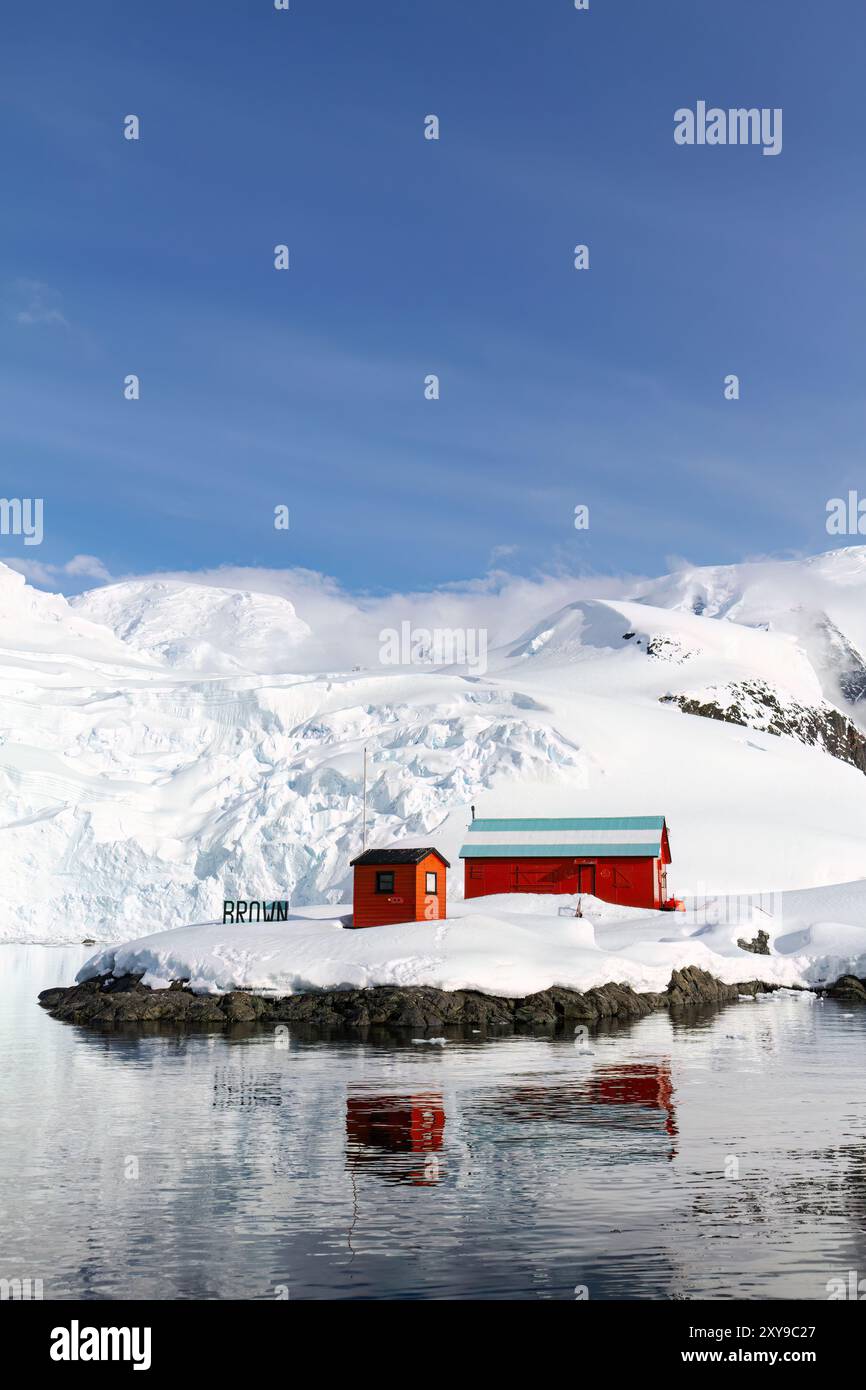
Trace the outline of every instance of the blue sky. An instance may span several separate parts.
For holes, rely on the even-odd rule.
[[[270,0],[19,3],[7,9],[1,63],[4,180],[0,495],[45,498],[45,540],[39,548],[2,536],[0,557],[41,563],[70,591],[91,580],[60,572],[74,554],[96,555],[111,575],[220,566],[309,567],[364,591],[423,588],[483,574],[487,569],[660,573],[676,555],[703,564],[827,548],[826,499],[865,485],[864,218],[862,65],[866,20],[862,5],[748,0],[594,0],[585,14],[567,0],[295,0],[284,14]],[[770,159],[757,148],[680,148],[673,143],[674,111],[702,99],[720,106],[783,107],[784,151]],[[591,270],[573,270],[572,247],[590,245]],[[273,270],[273,247],[290,245],[291,270]],[[141,400],[123,400],[123,377],[140,375]],[[740,375],[741,400],[724,400],[723,378]],[[128,112],[142,120],[138,143],[122,138]],[[441,400],[424,400],[426,374],[440,375]],[[590,506],[590,530],[574,531],[575,504]],[[439,142],[422,138],[428,112],[441,119]],[[273,530],[276,505],[290,507],[290,531]]]

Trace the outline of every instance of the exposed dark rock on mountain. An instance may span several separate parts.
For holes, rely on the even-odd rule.
[[[769,936],[766,931],[759,929],[756,936],[750,942],[740,937],[737,941],[737,945],[742,949],[755,954],[766,955],[770,955]]]
[[[866,698],[866,669],[860,670],[855,669],[841,672],[838,677],[840,689],[845,699],[854,704],[859,702]]]
[[[818,664],[834,675],[839,691],[845,700],[855,705],[866,698],[866,663],[860,651],[826,614],[822,612],[816,615],[811,636],[811,644],[817,656]]]
[[[707,690],[701,697],[682,694],[662,696],[660,702],[676,704],[683,712],[723,721],[778,735],[789,735],[810,746],[822,747],[829,754],[866,772],[866,738],[848,717],[828,704],[805,706],[793,701],[783,702],[776,691],[767,683],[755,680]]]
[[[282,1023],[332,1028],[361,1028],[381,1026],[419,1030],[437,1030],[447,1026],[563,1028],[579,1024],[594,1026],[606,1020],[640,1018],[661,1007],[676,1009],[735,1002],[740,994],[756,994],[776,987],[753,981],[727,986],[696,966],[674,972],[664,993],[637,993],[626,985],[611,983],[582,993],[555,987],[521,999],[500,998],[471,991],[444,991],[430,987],[382,987],[294,995],[278,999],[238,990],[222,995],[194,995],[182,980],[165,990],[153,991],[136,975],[99,977],[75,986],[45,990],[39,997],[40,1004],[59,1020],[106,1029],[158,1022],[190,1028],[224,1027],[237,1023],[268,1024]]]
[[[658,660],[662,660],[678,664],[683,664],[698,654],[690,650],[678,639],[668,636],[655,635],[649,638],[646,645],[646,655]]]

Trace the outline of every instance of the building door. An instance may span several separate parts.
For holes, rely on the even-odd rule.
[[[596,864],[580,864],[578,867],[578,892],[595,895],[595,888]]]

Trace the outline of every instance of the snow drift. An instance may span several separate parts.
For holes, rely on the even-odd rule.
[[[735,914],[727,904],[705,902],[686,913],[646,913],[583,897],[583,917],[574,917],[575,897],[544,895],[495,896],[457,904],[447,920],[354,930],[323,908],[300,910],[286,924],[245,926],[202,924],[163,932],[97,952],[78,973],[79,982],[102,974],[143,974],[145,984],[159,990],[182,978],[198,993],[222,993],[241,988],[283,995],[322,989],[430,985],[446,990],[469,989],[503,997],[521,997],[555,986],[583,991],[615,981],[642,991],[663,992],[674,970],[696,965],[728,984],[754,979],[784,985],[827,984],[846,973],[866,975],[866,882],[829,889],[778,895],[774,915],[743,903]],[[768,931],[772,954],[758,956],[738,947],[737,939],[752,939],[758,926]]]

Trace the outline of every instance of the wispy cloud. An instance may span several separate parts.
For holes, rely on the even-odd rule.
[[[12,315],[16,323],[25,326],[54,326],[68,327],[69,323],[61,309],[61,293],[42,281],[30,279],[16,279],[11,286],[12,296],[16,306]]]
[[[3,557],[2,564],[8,568],[21,574],[30,582],[42,586],[51,587],[55,585],[59,571],[57,567],[43,562],[13,557]]]
[[[79,553],[63,564],[56,564],[14,557],[4,557],[3,564],[23,575],[30,582],[49,587],[54,586],[65,576],[76,578],[88,578],[104,582],[110,582],[112,577],[108,569],[98,557]]]
[[[492,567],[499,561],[514,555],[518,553],[520,547],[515,544],[500,544],[493,547],[490,553],[489,559],[489,563]]]
[[[63,566],[64,573],[73,576],[78,576],[91,578],[106,582],[110,581],[112,576],[101,560],[96,556],[85,554],[77,554]]]

